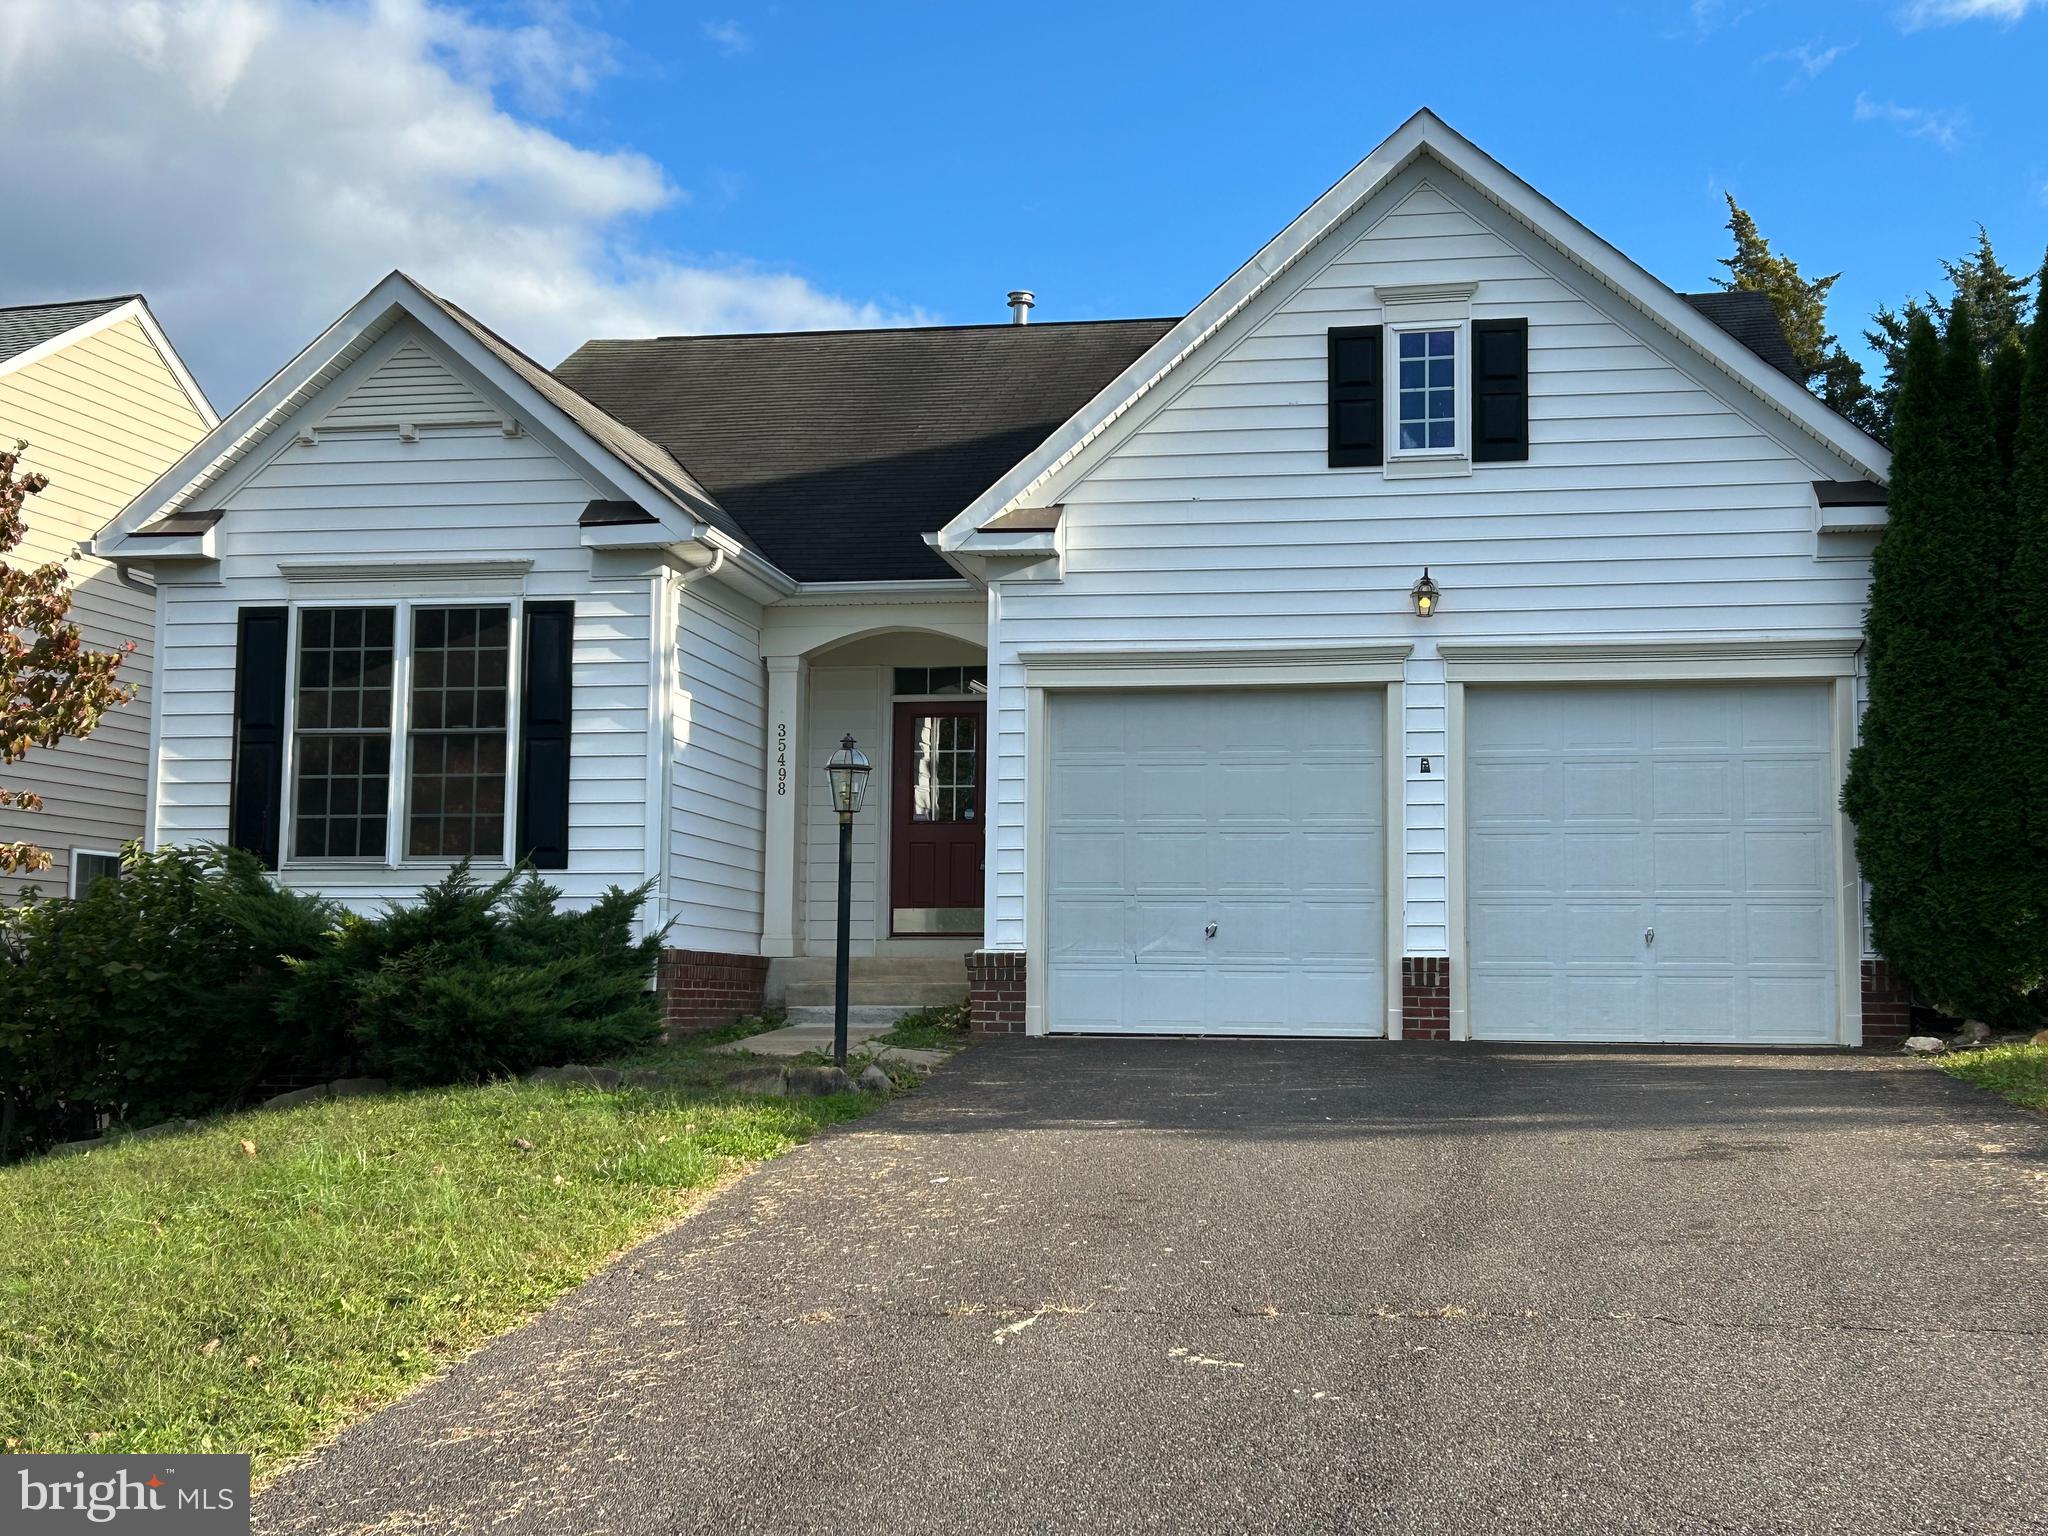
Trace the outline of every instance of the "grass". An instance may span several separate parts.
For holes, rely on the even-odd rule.
[[[2029,1044],[2008,1044],[1958,1052],[1940,1058],[1939,1064],[1946,1073],[2032,1110],[2048,1113],[2048,1046]]]
[[[772,1157],[880,1102],[876,1097],[742,1098],[720,1088],[721,1061],[698,1042],[659,1046],[618,1064],[673,1073],[670,1086],[614,1092],[514,1082],[343,1100],[219,1119],[187,1132],[0,1169],[0,1451],[249,1451],[259,1475],[434,1373],[443,1363],[527,1318],[636,1241],[681,1217],[719,1179],[749,1161]]]
[[[901,1016],[887,1033],[874,1038],[869,1044],[876,1046],[892,1046],[910,1049],[953,1049],[965,1043],[968,1018],[967,1006],[964,1002],[960,1004],[921,1009]]]

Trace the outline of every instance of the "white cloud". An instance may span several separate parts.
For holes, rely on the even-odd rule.
[[[1977,20],[1990,20],[2009,25],[2020,20],[2044,0],[1911,0],[1899,14],[1900,25],[1907,31]]]
[[[1823,46],[1817,41],[1778,50],[1763,56],[1758,64],[1784,63],[1793,66],[1784,86],[1788,91],[1818,77],[1843,55],[1854,47],[1853,43]]]
[[[1927,139],[1945,150],[1954,151],[1960,148],[1968,117],[1961,109],[1909,107],[1889,100],[1877,101],[1860,92],[1855,102],[1854,115],[1858,122],[1883,122],[1892,124],[1909,137]]]
[[[220,407],[236,402],[393,266],[405,268],[549,363],[589,336],[868,325],[916,317],[822,291],[803,277],[738,258],[693,259],[647,242],[645,217],[686,200],[662,166],[635,150],[582,148],[535,119],[586,89],[607,69],[608,43],[544,8],[528,26],[493,27],[428,0],[8,0],[8,47],[0,53],[0,141],[7,145],[10,238],[0,248],[0,303],[143,290]]]
[[[704,35],[717,46],[724,55],[731,56],[750,51],[754,44],[754,38],[736,21],[731,19],[720,22],[704,21],[701,25]]]

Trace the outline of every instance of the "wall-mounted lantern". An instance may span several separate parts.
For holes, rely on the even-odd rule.
[[[1440,590],[1426,568],[1411,589],[1411,597],[1415,614],[1421,618],[1432,617],[1440,600]]]

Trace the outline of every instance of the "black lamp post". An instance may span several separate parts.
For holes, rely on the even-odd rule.
[[[870,762],[849,733],[826,766],[832,801],[839,819],[838,916],[837,920],[834,1060],[843,1069],[848,1055],[848,1004],[850,957],[850,909],[853,818],[861,807],[870,770]]]

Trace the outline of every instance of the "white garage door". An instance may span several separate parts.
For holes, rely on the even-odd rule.
[[[1834,780],[1826,687],[1747,685],[1468,689],[1466,702],[1469,1003],[1472,1032],[1478,1038],[1679,1042],[1826,1043],[1835,1036]]]
[[[1377,690],[1262,690],[1055,694],[1050,702],[1047,1024],[1054,1031],[1250,1034],[1375,1034],[1384,1032],[1383,693]]]

